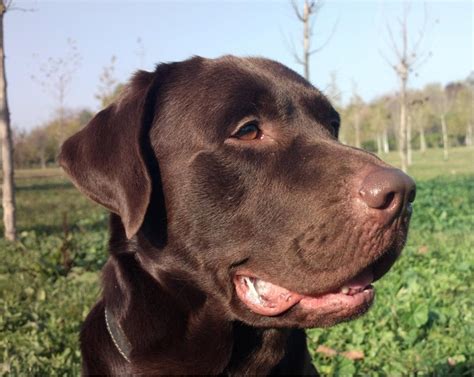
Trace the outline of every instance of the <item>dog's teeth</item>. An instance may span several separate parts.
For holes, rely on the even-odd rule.
[[[349,287],[345,286],[343,286],[340,291],[340,292],[344,294],[348,294],[350,290]]]
[[[253,301],[256,302],[260,302],[260,296],[256,289],[255,288],[254,283],[254,279],[247,277],[243,277],[243,279],[245,283],[249,289],[248,293],[248,297]]]
[[[260,294],[258,295],[264,296],[268,293],[269,289],[269,284],[264,281],[260,279],[256,279],[254,284],[256,291]]]

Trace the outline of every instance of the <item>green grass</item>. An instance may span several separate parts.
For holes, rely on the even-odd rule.
[[[16,179],[31,179],[40,178],[65,177],[61,169],[57,167],[49,167],[42,169],[19,169],[15,171],[15,175]]]
[[[360,375],[386,376],[427,375],[445,376],[474,375],[474,359],[472,342],[474,338],[473,297],[471,290],[474,279],[473,228],[474,186],[473,149],[452,149],[449,161],[442,161],[442,151],[430,149],[425,156],[414,153],[415,164],[409,169],[419,186],[408,244],[402,256],[388,275],[376,284],[377,298],[373,308],[363,318],[328,329],[309,329],[309,345],[316,364],[322,374],[343,376]],[[19,375],[78,375],[80,370],[80,358],[77,337],[81,323],[99,294],[99,271],[106,258],[107,216],[105,212],[78,193],[57,169],[18,171],[17,187],[19,242],[13,245],[0,239],[0,374]],[[316,350],[322,346],[335,351],[336,355],[328,356]],[[345,357],[343,352],[351,352],[360,359],[355,360]],[[394,152],[384,159],[396,163],[397,156]]]
[[[424,155],[417,150],[413,152],[413,163],[409,168],[409,174],[418,180],[425,180],[434,178],[460,175],[467,174],[474,175],[474,147],[458,148],[449,149],[448,161],[443,159],[443,149],[430,149]],[[400,167],[400,158],[398,152],[393,151],[388,154],[379,155],[382,159],[395,166]]]
[[[19,240],[14,246],[0,239],[0,329],[0,375],[80,375],[80,356],[77,338],[81,323],[99,294],[98,272],[106,259],[107,214],[79,193],[60,173],[57,168],[47,172],[40,170],[27,173],[19,172],[17,182],[17,195]]]

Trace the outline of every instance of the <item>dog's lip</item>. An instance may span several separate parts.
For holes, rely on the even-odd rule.
[[[261,279],[249,271],[240,271],[234,275],[234,283],[237,295],[242,302],[253,312],[265,316],[276,316],[284,313],[293,307],[297,305],[306,311],[331,312],[340,310],[345,311],[352,309],[357,310],[358,307],[370,303],[374,297],[374,290],[371,284],[373,281],[373,274],[371,269],[367,268],[335,290],[319,295],[307,295],[291,291],[283,287]]]

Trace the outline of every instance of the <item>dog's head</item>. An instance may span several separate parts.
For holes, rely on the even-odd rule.
[[[138,72],[118,102],[99,113],[84,129],[65,142],[60,157],[61,165],[85,194],[120,216],[129,246],[123,250],[137,253],[138,260],[157,277],[162,270],[186,279],[222,307],[229,318],[260,326],[327,326],[359,315],[369,307],[374,295],[371,282],[381,277],[394,263],[405,243],[415,188],[413,181],[399,170],[393,169],[372,154],[338,143],[339,115],[321,93],[299,75],[279,63],[259,58],[224,57],[214,60],[196,58],[183,62],[157,66],[156,72]]]

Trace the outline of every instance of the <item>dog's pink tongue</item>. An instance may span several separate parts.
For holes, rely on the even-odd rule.
[[[235,281],[236,290],[239,297],[252,311],[258,314],[269,316],[274,316],[284,312],[299,302],[303,296],[288,290],[284,288],[262,280],[243,276],[236,276]]]
[[[366,270],[344,284],[337,292],[333,292],[317,296],[307,296],[290,291],[284,288],[263,280],[243,275],[237,275],[234,279],[237,294],[241,301],[255,313],[268,316],[274,316],[283,313],[299,302],[305,307],[315,308],[327,304],[329,300],[357,293],[363,291],[373,280],[373,275],[371,270]]]

